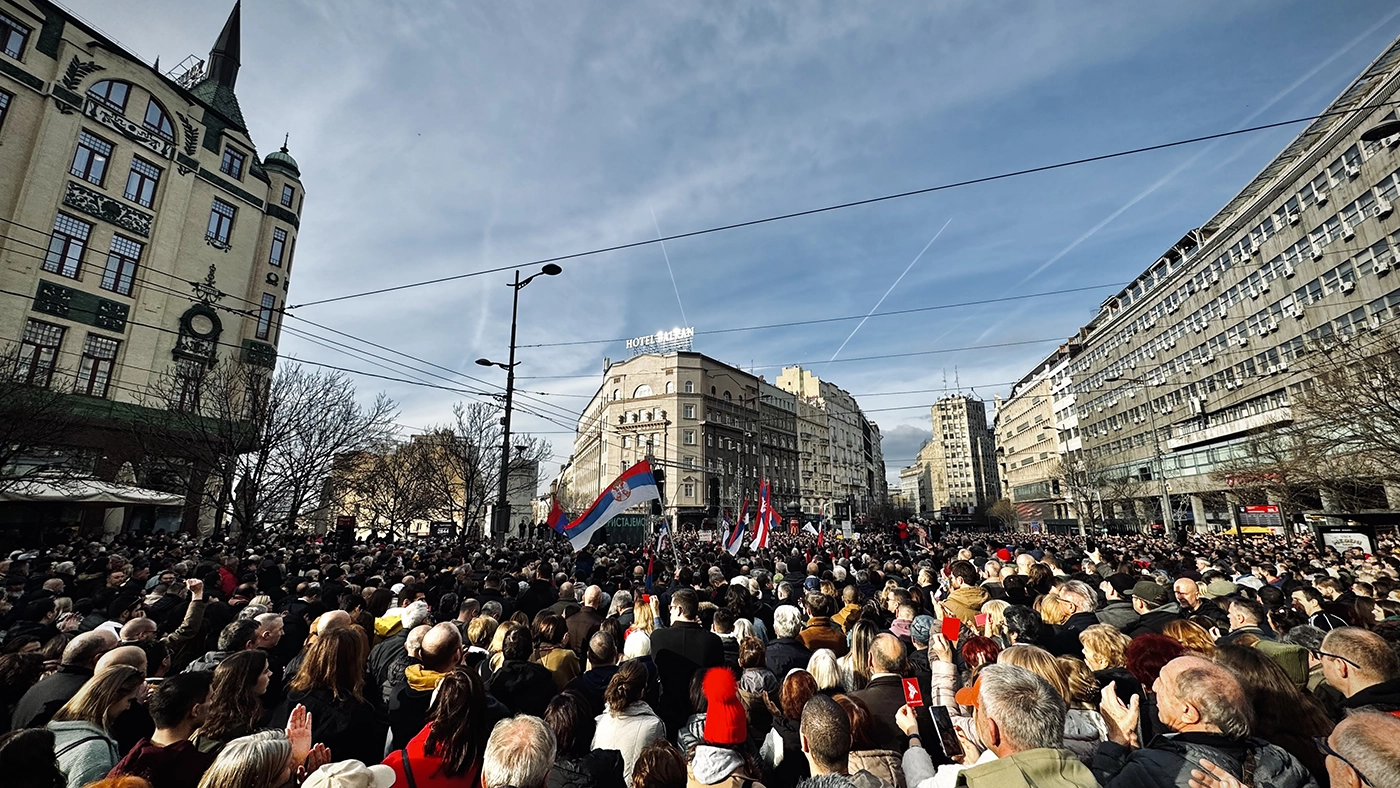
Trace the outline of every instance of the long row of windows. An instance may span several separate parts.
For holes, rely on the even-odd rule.
[[[63,326],[28,318],[23,333],[19,352],[21,380],[28,385],[47,387],[51,385],[66,330]],[[78,371],[76,392],[98,397],[106,397],[120,345],[120,340],[90,332],[86,337]]]

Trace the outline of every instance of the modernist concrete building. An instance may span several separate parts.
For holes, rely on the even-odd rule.
[[[737,368],[695,352],[674,352],[667,354],[643,354],[611,365],[604,374],[601,386],[579,419],[571,461],[562,475],[567,499],[590,501],[624,469],[649,456],[667,472],[664,512],[680,525],[699,525],[712,506],[737,514],[744,498],[754,501],[761,478],[769,478],[773,503],[785,514],[794,513],[799,502],[798,405],[795,397]]]
[[[1227,524],[1234,509],[1227,471],[1245,458],[1251,433],[1294,420],[1291,404],[1308,381],[1300,361],[1320,343],[1345,337],[1358,341],[1400,316],[1400,280],[1394,272],[1400,228],[1394,204],[1400,199],[1400,137],[1365,143],[1361,132],[1397,115],[1392,103],[1400,99],[1400,43],[1387,47],[1341,95],[1223,208],[1148,264],[1129,286],[1103,302],[1098,314],[1071,339],[1066,361],[1050,375],[1056,425],[1068,452],[1079,452],[1113,486],[1114,510],[1119,518],[1162,522],[1161,486],[1169,486],[1173,522],[1203,528]],[[1376,483],[1359,507],[1400,508],[1400,497]],[[1337,503],[1319,489],[1313,504],[1331,510]]]
[[[241,15],[237,3],[207,58],[167,75],[53,3],[42,0],[0,0],[0,239],[0,345],[18,353],[22,383],[68,391],[86,426],[76,446],[53,447],[50,453],[108,482],[121,475],[136,485],[150,484],[140,448],[131,441],[131,422],[158,423],[144,404],[154,389],[173,390],[171,407],[189,407],[198,396],[205,371],[219,360],[271,371],[277,348],[304,196],[298,166],[284,147],[261,157],[246,125],[235,90],[240,68]],[[197,488],[198,469],[190,468],[185,482]]]
[[[867,418],[852,395],[834,384],[799,366],[785,367],[775,383],[779,388],[792,394],[806,407],[799,410],[802,474],[802,511],[806,514],[824,514],[831,518],[846,506],[854,506],[854,513],[863,513],[884,500],[888,490],[879,426]]]

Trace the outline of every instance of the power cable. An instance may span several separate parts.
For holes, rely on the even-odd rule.
[[[1327,117],[1374,110],[1378,107],[1400,104],[1396,101],[1374,103],[1356,107],[1190,138],[979,177],[928,187],[733,223],[702,229],[571,253],[514,264],[310,301],[283,308],[294,309],[336,302],[458,280],[483,275],[569,260],[787,220],[1008,179],[1017,177],[1237,136],[1321,119]]]

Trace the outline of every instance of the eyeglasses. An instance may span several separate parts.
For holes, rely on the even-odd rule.
[[[1367,785],[1373,785],[1359,769],[1346,758],[1336,751],[1329,745],[1325,736],[1314,736],[1313,740],[1320,751],[1325,755],[1335,757],[1341,761],[1354,771],[1361,782]]]
[[[1362,669],[1359,664],[1345,657],[1338,655],[1322,651],[1319,649],[1309,649],[1310,653],[1319,660],[1325,657],[1336,659],[1344,662],[1358,669]]]

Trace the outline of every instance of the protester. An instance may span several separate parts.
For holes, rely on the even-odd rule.
[[[554,697],[545,711],[544,720],[554,734],[557,746],[557,756],[549,776],[549,788],[621,788],[625,785],[624,760],[620,750],[593,747],[593,741],[597,723],[586,698],[577,690],[568,690]]]
[[[703,741],[691,748],[688,754],[688,774],[692,783],[707,786],[724,786],[728,788],[762,788],[760,766],[747,750],[748,733],[746,713],[738,697],[738,688],[733,673],[727,668],[720,667],[707,670],[702,681],[707,708]]]
[[[548,774],[555,759],[557,750],[554,735],[547,725],[539,718],[527,715],[519,715],[497,723],[492,730],[486,746],[482,769],[481,788],[546,788]]]
[[[115,720],[130,707],[142,690],[144,677],[140,671],[130,666],[116,665],[99,671],[65,704],[54,714],[47,726],[55,735],[54,751],[68,788],[79,788],[106,775],[122,757],[111,731]]]
[[[313,720],[312,739],[329,748],[337,758],[372,763],[382,760],[389,725],[388,716],[377,692],[365,692],[366,652],[364,637],[357,629],[341,628],[322,633],[308,652],[297,673],[288,684],[287,700],[273,718],[274,725],[288,721],[292,705],[303,705]]]
[[[261,702],[271,678],[267,655],[257,650],[237,652],[222,661],[213,672],[206,712],[192,739],[197,749],[213,758],[229,741],[249,734],[261,727],[261,722],[268,716]],[[206,671],[186,675],[209,675]]]
[[[592,739],[592,749],[616,749],[622,754],[624,780],[630,782],[636,758],[646,745],[657,739],[666,738],[666,726],[649,705],[643,700],[647,679],[645,668],[639,662],[630,661],[623,664],[610,681],[605,694],[607,711],[596,718],[596,731]]]
[[[405,682],[396,688],[390,698],[387,709],[392,735],[390,749],[401,749],[423,728],[427,721],[432,698],[442,680],[455,669],[462,659],[462,641],[459,629],[451,622],[442,622],[431,628],[423,640],[420,650],[420,663],[409,665],[405,670]]]
[[[1242,778],[1248,762],[1252,784],[1277,788],[1301,788],[1315,784],[1304,765],[1282,748],[1251,736],[1253,710],[1238,679],[1227,669],[1196,656],[1180,656],[1163,667],[1153,686],[1161,721],[1173,734],[1143,742],[1137,734],[1139,711],[1135,703],[1127,707],[1108,689],[1103,692],[1102,711],[1108,726],[1108,740],[1100,746],[1093,764],[1094,774],[1106,788],[1183,784],[1204,758],[1238,778]]]
[[[110,772],[114,775],[129,774],[148,780],[155,788],[195,788],[201,776],[214,762],[217,753],[201,750],[191,738],[197,728],[201,726],[210,710],[209,699],[213,675],[206,672],[180,674],[164,680],[148,699],[147,706],[155,726],[155,732],[135,745]]]
[[[391,751],[382,763],[395,771],[397,785],[416,785],[422,788],[474,788],[479,781],[487,738],[494,724],[510,714],[500,703],[492,703],[475,671],[460,664],[439,681],[427,724],[403,747]]]

